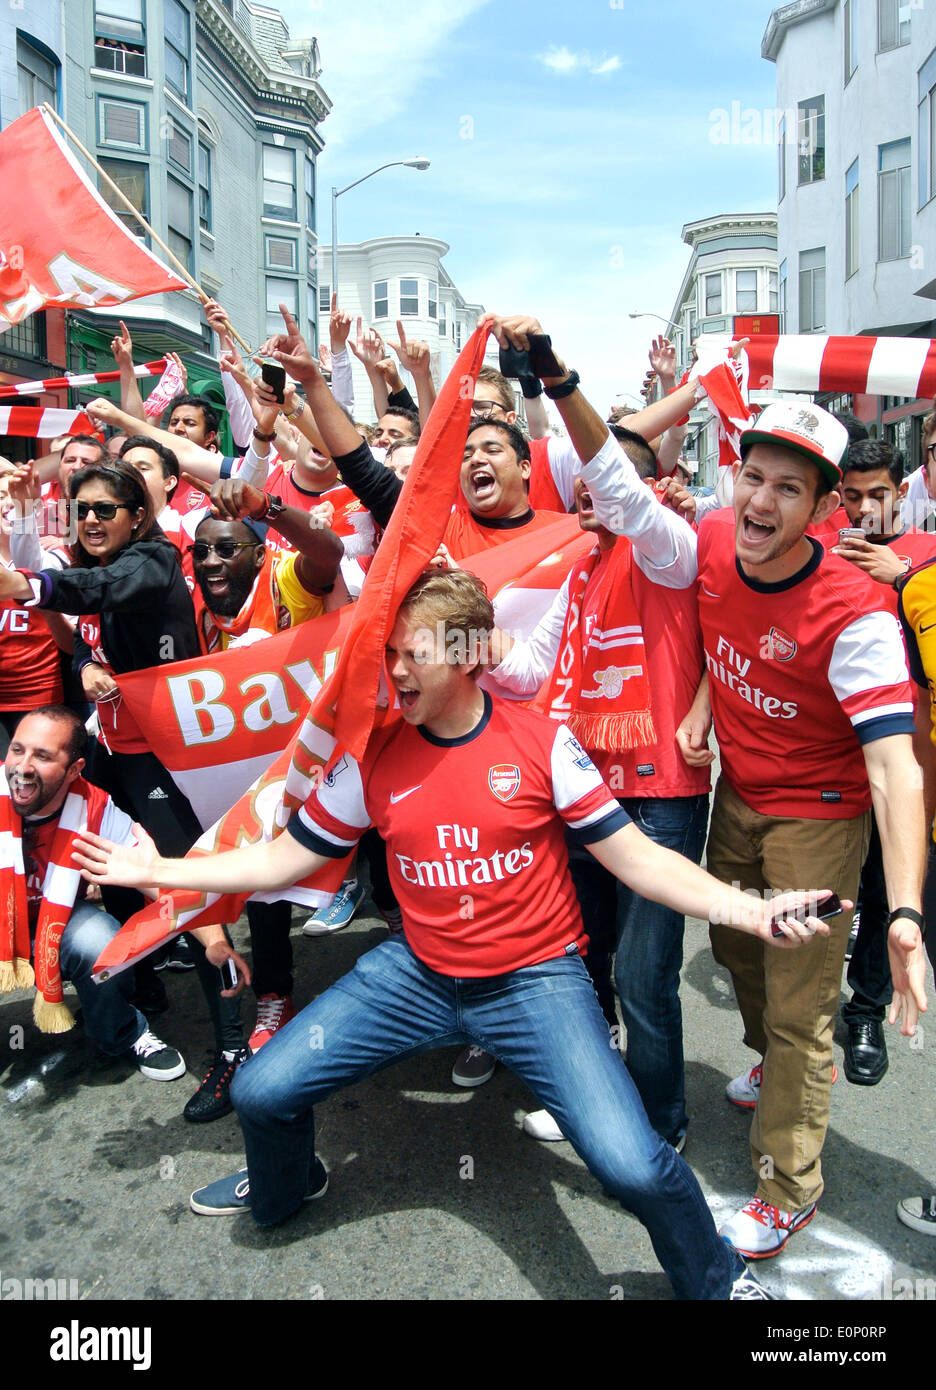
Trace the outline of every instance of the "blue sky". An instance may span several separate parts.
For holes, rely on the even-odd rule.
[[[775,67],[760,57],[760,44],[773,4],[755,0],[727,9],[711,0],[657,0],[651,5],[625,0],[408,0],[403,6],[363,0],[279,0],[293,37],[318,37],[323,65],[322,84],[335,105],[320,129],[327,145],[319,163],[319,237],[330,240],[330,187],[341,187],[382,162],[425,154],[433,163],[427,172],[391,169],[341,198],[340,240],[419,232],[450,243],[444,265],[465,297],[496,311],[536,313],[600,410],[619,392],[640,389],[649,338],[661,324],[627,319],[628,311],[654,311],[668,317],[690,254],[680,237],[683,224],[716,213],[776,208],[776,150],[771,144],[714,144],[713,111],[775,106]]]

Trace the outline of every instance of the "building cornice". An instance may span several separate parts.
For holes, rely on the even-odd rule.
[[[777,235],[778,221],[776,212],[771,212],[744,214],[722,214],[703,219],[684,225],[682,229],[682,241],[694,248],[700,242],[716,236],[733,235],[742,236],[747,233],[765,230]]]
[[[245,36],[222,9],[212,0],[196,0],[195,14],[198,27],[213,40],[233,65],[237,67],[253,87],[258,98],[276,99],[299,104],[307,110],[313,124],[325,119],[332,106],[330,99],[316,80],[270,68]]]
[[[775,62],[787,30],[793,26],[834,9],[839,0],[792,0],[792,2],[779,7],[772,12],[765,31],[761,46],[761,55],[766,60]]]

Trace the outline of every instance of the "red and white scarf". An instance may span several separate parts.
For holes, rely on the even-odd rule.
[[[206,653],[223,649],[223,634],[229,638],[227,645],[245,645],[244,638],[251,642],[272,635],[291,626],[292,620],[288,607],[281,603],[276,575],[276,563],[282,552],[267,544],[263,565],[254,581],[250,593],[238,613],[232,617],[222,617],[212,612],[205,602],[201,589],[197,585],[194,595],[196,623],[200,644]]]
[[[79,778],[72,783],[61,809],[42,886],[42,900],[39,912],[34,951],[35,969],[30,963],[30,936],[26,874],[22,840],[22,819],[14,809],[4,769],[0,768],[0,994],[35,985],[34,1019],[41,1032],[54,1033],[69,1031],[75,1022],[63,998],[59,956],[61,938],[75,904],[81,884],[81,875],[71,858],[72,844],[87,829],[98,834],[107,802],[106,794]]]
[[[545,697],[545,710],[552,718],[566,722],[587,749],[619,752],[653,743],[656,739],[651,709],[645,647],[641,624],[631,585],[632,547],[623,537],[607,552],[596,546],[573,570],[569,579],[569,602],[557,660]]]

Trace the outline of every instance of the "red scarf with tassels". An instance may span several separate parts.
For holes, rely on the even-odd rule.
[[[74,780],[62,805],[44,877],[33,956],[36,969],[30,964],[30,936],[26,874],[22,840],[23,821],[13,807],[4,770],[0,767],[0,994],[36,984],[34,1019],[41,1031],[48,1033],[68,1032],[75,1022],[63,998],[59,959],[60,942],[81,887],[81,876],[71,857],[72,842],[88,829],[99,834],[108,795],[79,778]]]
[[[632,547],[621,537],[610,551],[596,546],[573,571],[569,579],[569,602],[557,660],[545,700],[545,711],[553,718],[565,722],[587,749],[620,752],[655,742],[644,639],[631,584]]]

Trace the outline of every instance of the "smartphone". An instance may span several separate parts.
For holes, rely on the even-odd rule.
[[[285,368],[277,363],[264,360],[261,364],[261,376],[263,381],[273,389],[278,402],[282,404],[284,399],[286,376]]]
[[[867,540],[867,533],[861,528],[847,527],[845,528],[840,528],[838,534],[838,544],[852,540]]]
[[[784,917],[791,916],[797,921],[804,922],[807,916],[817,917],[821,920],[827,920],[841,914],[843,907],[839,896],[834,892],[832,896],[817,906],[816,910],[811,912],[805,907],[799,909],[793,913],[785,913]],[[771,933],[775,938],[785,935],[779,927],[772,925]]]
[[[222,990],[233,990],[237,988],[238,984],[238,977],[236,967],[232,958],[228,957],[218,969],[222,982]]]

